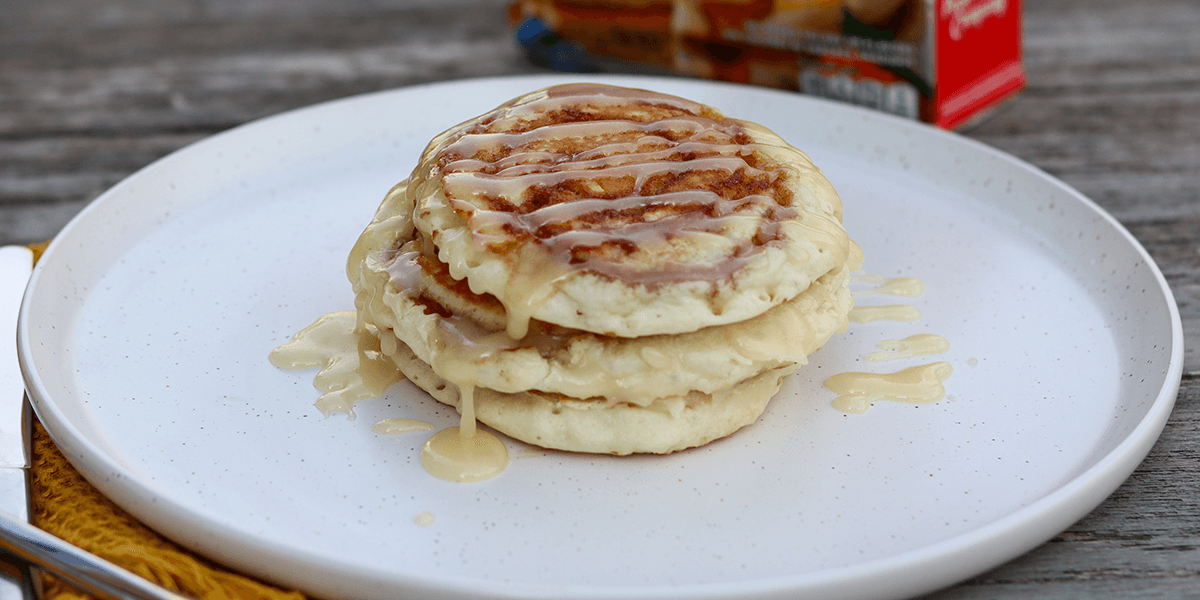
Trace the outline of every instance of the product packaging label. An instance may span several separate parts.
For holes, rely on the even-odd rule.
[[[1026,82],[1021,65],[1020,0],[515,0],[509,14],[533,60],[566,71],[626,70],[635,66],[660,72],[788,89],[847,102],[949,128],[956,127],[1021,90]]]

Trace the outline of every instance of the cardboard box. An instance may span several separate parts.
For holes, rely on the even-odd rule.
[[[1020,91],[1026,83],[1021,63],[1021,20],[1019,0],[515,0],[509,14],[518,31],[518,37],[535,61],[566,71],[647,70],[787,89],[845,101],[954,129]]]

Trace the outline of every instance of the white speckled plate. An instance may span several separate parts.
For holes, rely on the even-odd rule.
[[[787,385],[757,424],[710,446],[670,456],[621,458],[539,452],[509,440],[513,463],[502,477],[482,484],[452,485],[424,474],[416,457],[428,434],[377,436],[370,427],[383,418],[407,416],[447,427],[457,417],[405,383],[358,407],[357,420],[317,412],[311,372],[279,371],[265,360],[269,351],[325,312],[353,308],[343,260],[388,186],[405,177],[429,137],[524,91],[568,80],[561,76],[455,82],[367,95],[283,114],[212,137],[151,164],[95,201],[60,234],[38,266],[20,318],[19,350],[36,411],[67,456],[95,485],[145,522],[190,548],[248,572],[328,598],[896,598],[942,587],[999,564],[1048,539],[1097,505],[1131,473],[1158,436],[1174,402],[1182,367],[1181,323],[1167,284],[1142,248],[1115,221],[1076,191],[1010,156],[952,134],[850,107],[769,90],[674,79],[600,78],[686,96],[768,125],[811,154],[844,196],[847,228],[866,251],[865,272],[922,279],[928,291],[919,298],[864,297],[862,303],[908,303],[924,314],[918,322],[854,324]],[[923,405],[882,402],[859,416],[838,412],[821,382],[842,370],[893,370],[942,359],[954,366],[944,401]],[[861,360],[878,342],[924,332],[946,336],[952,349],[944,355],[876,363]]]

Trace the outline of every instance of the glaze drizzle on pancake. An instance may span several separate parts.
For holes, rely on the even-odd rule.
[[[804,155],[759,126],[726,117],[704,105],[648,91],[580,84],[553,88],[518,99],[444,134],[429,145],[409,187],[416,204],[415,224],[456,278],[468,281],[473,292],[493,294],[508,312],[508,333],[516,339],[525,336],[530,318],[605,334],[631,336],[680,332],[677,320],[662,316],[634,317],[648,322],[619,327],[579,322],[585,311],[570,305],[588,300],[561,293],[564,282],[586,275],[606,285],[641,288],[631,294],[655,299],[644,312],[672,312],[678,298],[653,298],[664,284],[684,284],[681,293],[708,303],[709,318],[683,326],[694,328],[749,318],[803,291],[815,278],[846,263],[848,241],[840,223],[840,202],[825,181]],[[780,284],[764,272],[783,270],[783,263],[815,264],[811,271]],[[565,305],[542,311],[554,299]],[[730,306],[742,313],[727,316]]]
[[[379,331],[380,347],[412,382],[461,413],[460,427],[435,434],[421,455],[427,469],[454,481],[494,476],[507,452],[476,452],[487,435],[475,421],[523,441],[549,448],[604,453],[674,452],[722,437],[754,421],[786,378],[836,331],[844,330],[850,305],[849,270],[861,265],[861,253],[841,227],[841,200],[809,158],[766,129],[686,100],[639,90],[577,84],[533,92],[447,131],[430,142],[408,182],[392,188],[351,252],[346,265],[361,322]],[[482,475],[472,474],[480,461],[488,467]]]
[[[356,305],[366,321],[381,330],[389,354],[396,352],[392,338],[402,341],[440,377],[461,385],[486,387],[506,394],[530,390],[644,406],[660,397],[717,392],[765,370],[807,362],[807,356],[822,346],[834,331],[843,330],[852,301],[846,285],[849,275],[844,268],[821,277],[802,293],[756,317],[730,326],[716,326],[682,334],[636,338],[615,338],[533,321],[528,335],[517,341],[506,335],[504,309],[492,296],[473,294],[465,283],[452,279],[445,265],[431,256],[419,241],[412,239],[413,229],[389,215],[412,213],[412,204],[401,184],[389,192],[349,258],[349,275],[357,294]]]

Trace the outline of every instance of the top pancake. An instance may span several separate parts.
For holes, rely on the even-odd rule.
[[[681,98],[646,91],[590,84],[556,86],[525,95],[439,135],[426,149],[408,187],[417,235],[432,245],[455,279],[466,281],[473,293],[493,295],[506,309],[509,336],[523,338],[530,318],[570,328],[621,337],[682,333],[751,318],[799,294],[819,277],[845,265],[849,241],[841,225],[841,200],[808,157],[759,125],[725,117],[716,110]]]

